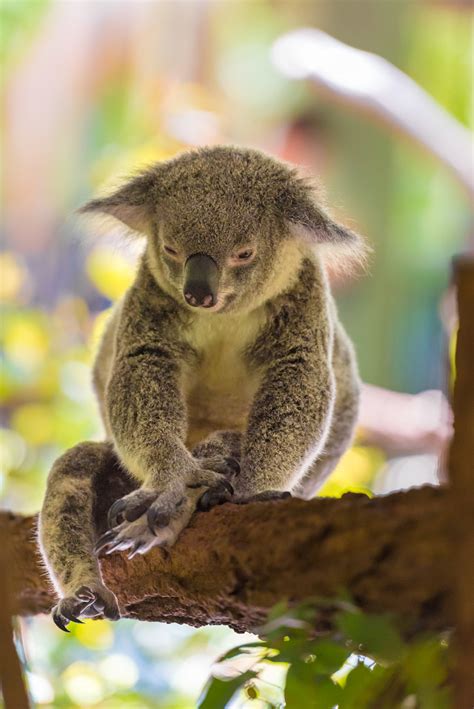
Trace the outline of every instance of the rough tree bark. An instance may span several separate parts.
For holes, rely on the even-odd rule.
[[[262,622],[271,606],[284,598],[294,603],[315,595],[333,597],[346,588],[363,608],[372,611],[391,611],[403,614],[408,632],[428,628],[442,629],[452,625],[451,593],[452,580],[446,571],[451,553],[447,498],[447,491],[440,488],[425,487],[374,499],[349,493],[341,499],[317,499],[307,502],[295,499],[238,506],[227,504],[206,513],[197,513],[168,556],[158,549],[129,561],[120,553],[104,558],[102,568],[106,582],[118,596],[124,616],[146,620],[185,623],[192,625],[225,624],[239,631],[252,630]],[[1,527],[14,541],[15,554],[11,569],[14,612],[27,615],[48,611],[55,602],[35,544],[35,519],[3,513],[0,518]]]
[[[455,639],[456,660],[455,667],[455,707],[470,709],[474,706],[474,682],[473,678],[474,656],[474,446],[474,253],[459,258],[455,266],[459,320],[460,325],[457,339],[456,358],[456,380],[453,403],[455,426],[454,436],[450,452],[449,471],[452,490],[451,500],[452,520],[451,530],[452,562],[456,632]]]

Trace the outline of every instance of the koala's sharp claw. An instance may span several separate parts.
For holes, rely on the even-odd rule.
[[[138,553],[141,546],[141,544],[139,541],[135,542],[126,558],[130,560]]]
[[[67,620],[78,624],[83,624],[83,621],[81,620],[75,615],[71,612],[63,611],[62,614]]]
[[[197,503],[197,509],[204,512],[208,511],[211,507],[209,490],[205,491]]]
[[[228,480],[224,478],[219,484],[219,488],[221,487],[225,489],[231,496],[234,494],[234,489],[232,485]]]
[[[143,549],[145,549],[146,545],[146,544],[140,541],[137,541],[132,548],[127,558],[130,559],[134,558],[137,554],[141,554]]]
[[[67,624],[64,622],[63,617],[58,611],[54,611],[52,616],[54,622],[59,629],[67,633],[69,633],[70,632],[66,626]]]
[[[114,543],[109,544],[107,549],[105,552],[108,556],[116,551],[120,551],[123,544],[123,540],[118,540]]]
[[[208,511],[213,507],[224,503],[231,500],[232,496],[234,493],[234,488],[227,479],[222,479],[219,484],[219,485],[209,489],[202,495],[197,504],[197,509],[201,511]]]
[[[110,544],[115,540],[116,534],[116,530],[109,530],[102,535],[97,541],[94,547],[94,554],[98,555]]]
[[[112,505],[109,510],[108,515],[108,524],[110,528],[116,527],[123,521],[124,517],[123,513],[126,507],[126,502],[122,499],[117,499]]]
[[[146,512],[150,505],[149,501],[145,501],[140,505],[125,512],[125,518],[128,522],[132,522],[136,520],[140,517]]]
[[[151,532],[156,535],[154,531],[155,528],[163,528],[169,525],[171,519],[170,514],[159,509],[149,508],[147,515],[148,525]]]
[[[231,469],[234,475],[238,475],[240,473],[241,469],[241,468],[240,464],[238,460],[232,457],[226,457],[225,460],[227,464]]]

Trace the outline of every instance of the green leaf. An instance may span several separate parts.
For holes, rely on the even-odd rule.
[[[336,619],[337,626],[362,654],[367,654],[381,660],[391,662],[400,658],[404,651],[404,644],[390,617],[385,615],[367,615],[363,613],[354,613],[346,612],[338,615]]]
[[[370,706],[370,700],[376,691],[375,686],[378,686],[377,678],[373,674],[371,670],[362,663],[359,663],[348,675],[343,689],[339,705],[339,709],[359,709]]]
[[[329,640],[322,640],[316,643],[312,643],[311,648],[311,653],[315,655],[316,659],[313,666],[314,672],[318,675],[332,675],[341,668],[351,654],[352,650],[333,641]]]
[[[332,709],[336,706],[339,706],[342,696],[342,688],[338,685],[328,678],[318,678],[316,684],[315,690],[316,706],[319,709]]]
[[[297,638],[295,639],[290,637],[287,641],[279,642],[272,645],[278,652],[278,655],[273,656],[269,655],[266,659],[279,663],[278,662],[292,663],[297,662],[303,662],[305,657],[311,653],[311,643],[305,638]]]
[[[331,709],[338,704],[342,695],[342,689],[328,678],[319,677],[315,680],[314,671],[311,664],[299,663],[294,665],[290,666],[287,676],[285,690],[286,709],[300,709],[303,707],[310,709]]]
[[[448,649],[442,646],[438,638],[429,638],[418,642],[409,647],[401,669],[406,683],[408,694],[416,694],[421,707],[432,709],[443,709],[450,706],[449,696],[449,690],[447,686],[448,672]]]
[[[211,677],[204,688],[203,693],[198,701],[198,709],[224,709],[233,697],[235,693],[244,687],[245,683],[257,676],[257,672],[247,671],[235,678],[228,681],[224,681],[216,678]]]
[[[300,707],[316,707],[315,700],[313,693],[313,675],[303,663],[295,663],[289,667],[286,679],[285,694],[286,709],[300,709]]]

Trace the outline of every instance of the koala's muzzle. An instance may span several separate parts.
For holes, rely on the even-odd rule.
[[[185,266],[185,277],[183,293],[186,300],[192,307],[211,307],[216,303],[219,277],[217,264],[211,257],[204,254],[199,253],[190,256],[187,260]]]

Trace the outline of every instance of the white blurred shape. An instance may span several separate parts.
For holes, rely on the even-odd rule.
[[[308,79],[351,107],[362,109],[402,132],[427,150],[450,168],[469,195],[474,195],[474,158],[472,138],[469,131],[435,101],[412,79],[382,57],[346,45],[320,30],[306,28],[289,32],[275,41],[271,54],[274,64],[284,76],[296,79]]]
[[[28,685],[33,701],[37,704],[49,704],[53,702],[54,698],[54,690],[50,682],[46,678],[34,673],[27,672],[26,675]]]
[[[215,142],[219,133],[219,119],[214,113],[207,111],[195,109],[191,109],[172,113],[165,118],[165,126],[170,135],[182,142],[192,145],[200,145],[209,144]]]
[[[373,484],[373,491],[375,495],[381,495],[424,485],[429,484],[436,486],[439,485],[439,459],[437,455],[425,454],[427,455],[415,455],[392,459],[381,470]]]
[[[324,78],[325,82],[340,90],[358,93],[367,93],[382,89],[387,83],[387,78],[378,63],[374,62],[374,55],[364,51],[352,48],[319,30],[301,30],[285,35],[276,41],[272,50],[272,59],[276,67],[286,76],[299,79],[310,78],[314,75]]]
[[[128,689],[132,687],[137,683],[139,676],[137,665],[132,659],[125,655],[121,654],[111,654],[99,663],[99,672],[105,680],[116,688],[124,689]]]
[[[61,387],[68,397],[79,403],[84,403],[90,401],[92,397],[92,392],[90,372],[90,367],[81,362],[72,360],[61,366],[60,374]]]
[[[97,670],[92,664],[78,661],[72,664],[64,671],[63,676],[64,685],[67,693],[72,700],[80,707],[93,705],[102,700],[105,694],[105,688],[101,677],[97,674]]]
[[[12,469],[18,469],[24,461],[26,454],[26,445],[22,437],[14,431],[6,429],[0,429],[0,470],[6,472]]]

